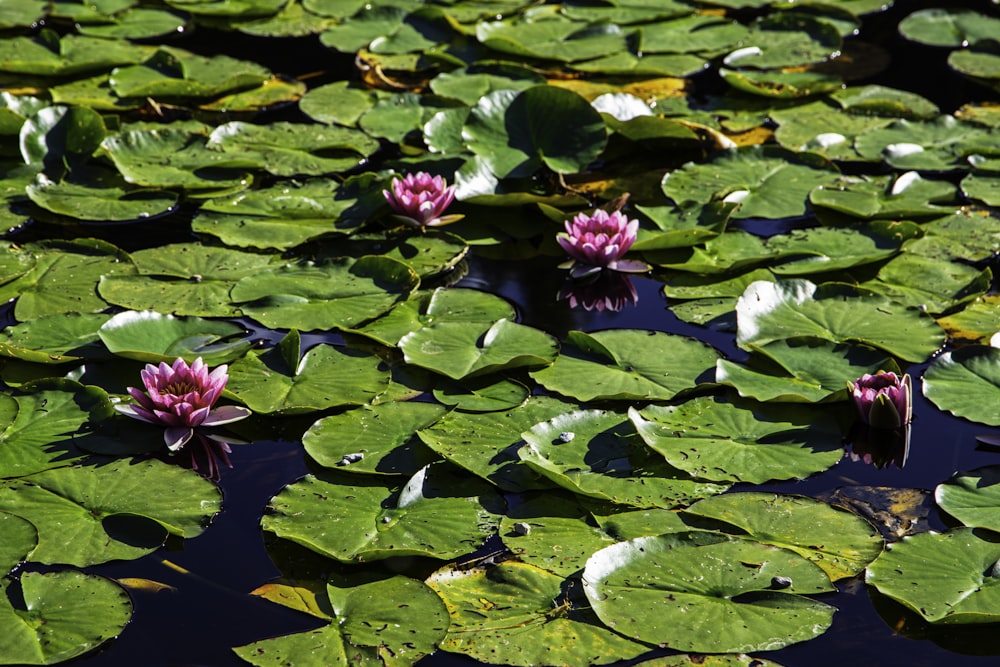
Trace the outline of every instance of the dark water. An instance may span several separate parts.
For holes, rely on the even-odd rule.
[[[94,567],[87,570],[113,577],[147,578],[171,586],[174,590],[133,592],[136,614],[121,636],[102,650],[69,663],[81,667],[246,666],[229,648],[263,638],[307,630],[322,624],[309,617],[249,596],[250,591],[279,575],[265,551],[259,520],[268,499],[307,471],[299,442],[257,441],[233,452],[234,468],[223,473],[224,510],[203,535],[166,548],[140,560]],[[829,632],[814,640],[760,656],[790,667],[838,667],[852,662],[871,667],[972,666],[1000,665],[1000,641],[990,639],[996,628],[932,631],[890,602],[874,598],[862,581],[856,579],[839,582],[840,592],[825,599],[840,609]],[[500,293],[517,305],[522,322],[561,337],[572,328],[590,331],[614,327],[653,329],[697,337],[734,359],[744,358],[731,336],[678,321],[667,308],[656,281],[635,279],[639,302],[619,313],[584,312],[556,299],[564,274],[554,268],[554,259],[509,264],[472,259],[470,273],[459,285]],[[762,490],[830,498],[845,488],[878,487],[931,491],[955,472],[1000,462],[1000,451],[978,445],[975,436],[998,431],[943,414],[916,392],[910,451],[904,468],[880,468],[846,458],[829,470],[806,480],[753,487]],[[869,81],[920,92],[951,113],[962,101],[996,99],[996,94],[947,72],[946,51],[908,45],[897,38],[893,28],[898,17],[928,6],[955,6],[956,2],[900,2],[893,11],[866,24],[862,37],[889,56],[889,66]],[[286,48],[264,47],[254,38],[233,38],[225,43],[227,54],[262,61],[276,71],[294,75],[309,73],[316,61],[330,68],[312,83],[319,84],[336,77],[329,72],[349,66],[311,40]],[[439,654],[425,659],[420,665],[440,667],[477,664],[461,656]],[[201,48],[184,40],[177,45],[197,51],[216,53],[221,43],[211,38]],[[933,528],[945,528],[945,519],[933,511],[917,525]],[[960,3],[984,12],[996,12],[986,0]],[[916,381],[926,366],[909,368]]]

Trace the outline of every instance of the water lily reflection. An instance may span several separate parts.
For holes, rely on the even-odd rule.
[[[568,300],[571,308],[581,308],[587,311],[610,312],[618,312],[628,306],[636,304],[638,300],[638,294],[630,278],[626,275],[614,272],[601,272],[589,275],[585,280],[567,280],[559,290],[558,300]]]
[[[201,429],[237,422],[251,415],[250,409],[238,406],[214,406],[228,382],[227,365],[221,365],[211,372],[199,356],[190,366],[183,358],[177,358],[171,366],[162,362],[157,366],[149,363],[140,373],[144,388],[128,387],[127,391],[136,403],[114,405],[115,409],[128,417],[164,427],[164,441],[170,452],[177,452],[195,438],[200,445],[209,477],[218,476],[218,460],[231,467],[228,456],[231,451],[230,445],[243,442],[233,438],[205,432]],[[191,464],[194,469],[199,469],[196,452],[191,450]]]
[[[448,186],[446,180],[440,176],[432,176],[424,171],[415,174],[409,173],[402,177],[394,178],[389,189],[383,191],[383,195],[395,213],[394,218],[405,224],[418,228],[442,226],[463,219],[463,215],[442,215],[455,199],[455,185]]]
[[[892,466],[902,469],[908,457],[911,425],[907,424],[898,429],[887,429],[873,428],[859,422],[854,430],[851,445],[847,455],[854,461],[859,461],[882,469]]]

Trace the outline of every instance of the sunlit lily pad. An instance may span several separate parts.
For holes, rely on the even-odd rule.
[[[1000,348],[984,346],[969,346],[947,351],[934,358],[923,378],[923,394],[939,408],[970,420],[1000,427],[1000,403],[995,399],[1000,393]]]
[[[172,33],[181,32],[187,23],[186,17],[177,13],[149,7],[134,7],[115,14],[110,22],[77,22],[77,28],[80,34],[110,39],[119,38],[138,40],[168,35]]]
[[[793,409],[788,406],[777,408],[746,402],[736,403],[704,396],[676,406],[650,406],[640,410],[630,409],[629,416],[639,434],[649,447],[661,454],[672,465],[695,477],[722,482],[749,482],[759,484],[769,480],[801,478],[826,469],[837,463],[843,455],[840,431],[835,421],[817,410]]]
[[[5,575],[20,563],[24,561],[37,544],[37,531],[32,523],[16,515],[0,512],[0,565],[0,569]]]
[[[0,41],[0,71],[50,76],[74,76],[89,72],[106,71],[116,66],[140,62],[155,51],[154,47],[133,44],[124,40],[118,41],[70,34],[60,38],[56,33],[48,28],[33,36],[14,36]]]
[[[440,322],[403,336],[398,343],[406,362],[457,379],[524,366],[542,366],[552,363],[558,353],[558,342],[542,331],[504,319],[492,323],[466,322]]]
[[[996,139],[987,128],[960,121],[949,115],[943,115],[932,121],[913,121],[901,119],[884,128],[874,129],[859,136],[855,142],[855,148],[863,157],[870,158],[880,157],[890,165],[899,169],[926,171],[944,171],[968,167],[967,156],[983,151],[992,151],[996,143]]]
[[[160,461],[148,460],[135,463],[122,460],[100,466],[76,466],[53,469],[18,479],[0,482],[0,510],[19,516],[32,522],[38,530],[38,545],[31,555],[31,561],[48,564],[61,563],[83,566],[119,559],[134,559],[151,552],[160,546],[168,533],[184,537],[193,537],[201,533],[219,508],[222,494],[213,484],[194,472]],[[71,534],[75,537],[67,543],[66,534]]]
[[[484,412],[510,409],[519,406],[530,396],[530,390],[528,386],[512,380],[499,379],[495,376],[479,376],[454,382],[444,382],[435,387],[433,394],[436,400],[446,405],[453,406],[465,411],[474,412]]]
[[[9,327],[3,330],[4,337],[0,338],[0,354],[37,363],[51,364],[77,360],[83,357],[105,355],[98,334],[98,328],[111,317],[103,314],[85,314],[71,313],[46,316],[29,322]]]
[[[20,587],[24,605],[11,602],[15,595],[6,579],[0,582],[0,665],[47,665],[58,664],[88,652],[116,636],[124,629],[132,614],[132,604],[128,594],[120,585],[104,577],[73,571],[47,572],[26,572],[20,576]]]
[[[603,622],[628,635],[666,645],[674,649],[714,653],[771,650],[816,637],[830,626],[835,608],[802,595],[833,591],[828,576],[817,566],[793,552],[752,541],[701,532],[638,538],[610,546],[595,553],[588,561],[583,577],[584,589],[593,608]]]
[[[631,640],[602,625],[588,607],[580,589],[558,576],[529,564],[506,562],[487,568],[478,567],[465,569],[449,566],[432,574],[426,583],[444,599],[451,618],[451,628],[439,648],[483,661],[501,660],[503,664],[519,666],[600,664],[633,657],[648,650],[648,646]]]
[[[905,251],[940,260],[957,260],[972,263],[984,262],[1000,250],[1000,221],[990,215],[988,211],[962,209],[951,215],[922,224],[920,228],[923,233],[922,237],[907,241]]]
[[[831,165],[812,164],[782,149],[754,147],[724,152],[710,162],[689,164],[668,174],[663,181],[663,192],[679,205],[687,201],[706,202],[717,199],[738,203],[739,207],[733,214],[733,218],[769,218],[778,219],[805,215],[808,193],[816,187],[836,180],[838,173]]]
[[[897,302],[936,315],[953,310],[985,293],[991,286],[992,274],[989,269],[980,269],[955,262],[946,262],[910,253],[904,253],[883,266],[875,280],[863,283],[863,287],[885,295]]]
[[[868,567],[866,581],[880,592],[919,614],[930,623],[957,624],[997,623],[1000,619],[1000,586],[993,572],[1000,555],[1000,543],[995,533],[969,528],[960,528],[943,533],[927,532],[909,536],[894,544]]]
[[[994,465],[980,468],[956,475],[948,481],[937,486],[935,490],[935,500],[941,508],[967,526],[987,528],[1000,533],[1000,514],[997,510],[1000,504],[1000,467]]]
[[[532,377],[547,389],[585,401],[600,399],[629,400],[667,400],[700,382],[711,381],[718,354],[713,348],[697,340],[658,331],[628,330],[623,329],[591,333],[570,331],[561,354],[550,367],[532,373]]]
[[[397,556],[417,555],[440,559],[450,559],[475,550],[496,527],[500,519],[488,509],[496,504],[494,493],[484,482],[457,475],[444,464],[432,464],[421,469],[402,486],[391,487],[353,475],[339,483],[332,473],[320,477],[311,475],[287,487],[272,499],[261,524],[266,530],[342,562],[363,562]]]
[[[26,194],[37,205],[50,212],[83,220],[115,222],[137,220],[159,216],[172,210],[177,202],[177,196],[169,192],[128,187],[120,187],[114,184],[61,182],[53,181],[40,174],[26,189]]]
[[[802,71],[785,72],[778,70],[768,70],[761,72],[753,70],[735,70],[720,68],[720,74],[728,84],[737,90],[770,98],[786,99],[805,98],[840,89],[843,83],[840,77],[818,72]]]
[[[917,172],[910,171],[894,179],[882,177],[843,177],[837,181],[814,189],[809,196],[810,203],[821,209],[827,209],[855,218],[870,219],[896,219],[903,218],[916,219],[946,215],[955,211],[958,203],[958,190],[953,184],[945,180],[922,179]]]
[[[336,328],[353,328],[387,311],[397,302],[403,300],[418,283],[417,275],[403,263],[388,258],[369,256],[357,260],[349,259],[333,260],[321,263],[301,262],[270,269],[242,278],[230,291],[229,298],[242,313],[272,328],[294,328],[302,330],[326,330]]]
[[[711,483],[694,478],[690,473],[669,465],[646,447],[625,415],[608,411],[579,410],[567,413],[538,424],[523,434],[526,445],[518,450],[518,456],[531,467],[560,486],[576,493],[630,506],[672,508],[687,504],[696,499],[724,492],[729,486],[727,482]]]
[[[521,462],[516,452],[523,444],[521,434],[536,424],[573,409],[572,405],[550,397],[533,396],[516,408],[504,412],[468,413],[453,411],[428,428],[419,430],[418,435],[422,441],[445,458],[507,491],[517,492],[529,489],[553,488],[553,484]]]
[[[548,8],[539,8],[529,19],[484,22],[479,23],[476,27],[476,37],[484,45],[495,50],[522,57],[571,62],[586,60],[626,50],[626,36],[619,26],[612,24],[588,24],[568,19],[556,13],[541,14]]]
[[[391,652],[393,665],[410,665],[433,651],[440,640],[444,638],[448,625],[448,618],[444,603],[424,583],[400,575],[383,578],[358,577],[358,581],[327,582],[325,599],[321,602],[323,615],[332,623],[319,629],[259,641],[233,648],[236,654],[251,664],[263,667],[280,664],[294,664],[301,667],[324,667],[331,664],[347,664],[352,660],[383,661],[382,657]]]
[[[829,96],[843,108],[851,113],[868,114],[906,118],[932,118],[939,113],[938,107],[928,99],[912,92],[879,85],[866,85],[868,86],[848,87]]]
[[[1000,32],[1000,19],[974,11],[943,8],[921,9],[910,14],[899,23],[898,30],[907,39],[928,45],[946,47],[965,47],[981,39],[996,39]]]
[[[737,302],[738,333],[737,341],[741,346],[758,345],[798,336],[812,336],[838,343],[861,343],[883,350],[908,361],[922,362],[944,344],[944,333],[932,318],[916,309],[900,305],[885,297],[848,287],[831,284],[818,286],[808,281],[795,279],[773,283],[762,281],[751,284]]]
[[[227,248],[203,246],[196,244],[173,244],[152,249],[136,251],[131,257],[138,267],[138,275],[116,276],[104,274],[98,285],[98,292],[110,302],[137,311],[151,310],[163,313],[205,317],[225,317],[238,315],[239,311],[230,303],[229,294],[234,285],[244,277],[252,277],[276,264],[278,259],[270,256],[249,253]]]
[[[835,27],[830,24],[805,15],[788,11],[775,13],[757,20],[750,27],[750,32],[744,43],[754,45],[732,51],[723,61],[727,67],[745,67],[762,69],[800,66],[824,61],[835,56],[841,46],[841,36]]]
[[[985,345],[989,344],[990,339],[996,332],[1000,331],[1000,298],[996,295],[988,295],[975,301],[956,313],[941,318],[937,321],[948,333],[951,338],[961,341],[970,341]]]
[[[153,311],[125,311],[114,316],[104,323],[98,331],[100,339],[114,355],[152,363],[165,362],[169,364],[179,357],[187,359],[189,363],[200,356],[209,366],[228,362],[245,354],[252,345],[243,328],[233,323],[191,318],[176,318],[170,315],[162,315]]]
[[[883,541],[876,529],[865,520],[852,513],[820,501],[802,496],[778,495],[770,493],[748,492],[735,494],[727,494],[703,500],[684,510],[684,514],[717,520],[734,526],[742,534],[764,543],[794,551],[819,566],[834,580],[857,575],[883,551]]]
[[[401,474],[412,475],[425,465],[437,459],[437,455],[416,439],[415,434],[417,430],[426,428],[442,417],[448,411],[441,405],[418,402],[391,402],[372,406],[364,406],[335,415],[324,417],[313,424],[301,438],[306,452],[321,465],[346,471],[373,474]]]
[[[110,73],[109,84],[114,93],[122,97],[154,97],[163,98],[194,97],[211,98],[263,83],[271,75],[267,69],[257,64],[221,55],[208,57],[193,54],[180,49],[160,46],[151,57],[140,64],[117,68]]]

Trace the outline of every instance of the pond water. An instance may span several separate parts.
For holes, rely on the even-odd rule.
[[[10,226],[8,260],[0,287],[12,302],[6,314],[6,325],[27,324],[27,333],[11,334],[13,343],[4,345],[5,365],[2,378],[10,386],[0,402],[0,416],[9,423],[17,412],[10,397],[32,396],[31,378],[66,378],[99,387],[100,400],[123,396],[125,387],[137,385],[141,366],[204,336],[211,351],[216,338],[254,341],[212,363],[230,363],[232,377],[226,401],[252,404],[257,414],[232,432],[253,442],[235,447],[218,483],[223,507],[201,534],[183,540],[175,529],[163,547],[105,562],[91,553],[79,557],[72,539],[65,542],[75,555],[88,563],[75,569],[119,581],[132,597],[132,619],[114,639],[69,663],[83,667],[234,666],[249,664],[232,651],[266,638],[306,633],[329,625],[327,620],[291,609],[288,600],[300,594],[299,606],[325,582],[405,575],[415,584],[433,577],[448,562],[462,562],[458,572],[478,571],[477,562],[504,563],[504,548],[529,533],[503,532],[498,527],[500,515],[544,526],[551,517],[537,508],[537,490],[559,503],[580,502],[589,515],[589,524],[638,508],[682,508],[713,491],[694,494],[688,501],[643,503],[641,499],[613,508],[594,500],[613,495],[576,485],[575,469],[538,476],[543,463],[530,468],[540,486],[522,485],[524,477],[504,476],[493,467],[456,456],[465,480],[452,482],[456,496],[487,496],[487,491],[460,493],[463,484],[498,483],[508,506],[488,520],[478,515],[482,530],[475,530],[476,518],[461,520],[471,532],[451,539],[466,547],[436,558],[418,555],[384,558],[384,552],[360,550],[347,555],[325,541],[328,532],[350,533],[346,520],[321,517],[305,528],[282,523],[306,512],[284,511],[286,497],[309,474],[332,484],[301,495],[323,500],[347,487],[339,503],[381,483],[355,473],[356,485],[335,464],[327,468],[304,451],[303,438],[315,421],[358,411],[378,394],[383,406],[414,398],[432,404],[453,389],[441,391],[445,378],[469,380],[475,373],[452,375],[448,362],[420,356],[439,341],[453,345],[457,357],[466,349],[442,333],[406,349],[402,338],[430,329],[425,304],[403,324],[384,325],[390,308],[418,302],[418,274],[422,291],[441,285],[503,297],[515,311],[512,321],[551,336],[551,356],[544,359],[546,344],[519,328],[523,337],[509,344],[537,360],[520,367],[515,359],[488,369],[487,379],[513,378],[535,396],[563,394],[569,403],[562,412],[575,414],[578,434],[591,428],[602,432],[622,427],[593,426],[607,415],[579,417],[577,410],[608,409],[628,424],[625,410],[644,407],[649,401],[618,394],[590,396],[590,376],[566,380],[538,373],[556,358],[588,357],[575,351],[572,332],[639,330],[684,337],[710,345],[732,367],[755,369],[768,379],[734,379],[730,385],[759,398],[787,380],[789,387],[771,396],[789,415],[806,406],[808,416],[796,422],[805,431],[825,432],[827,421],[835,422],[834,436],[817,436],[802,447],[816,457],[833,456],[827,466],[809,460],[807,473],[784,475],[784,481],[759,481],[753,466],[702,472],[707,483],[730,484],[729,495],[763,492],[774,497],[803,496],[850,510],[892,542],[931,530],[956,535],[963,524],[935,505],[934,490],[957,473],[1000,465],[1000,448],[977,440],[978,436],[997,437],[989,406],[1000,402],[1000,360],[993,361],[987,347],[990,332],[1000,330],[1000,304],[995,299],[996,258],[1000,254],[1000,222],[994,208],[1000,199],[996,163],[999,124],[994,104],[1000,88],[1000,75],[988,69],[992,59],[999,59],[1000,23],[996,3],[974,0],[946,4],[954,13],[940,15],[918,13],[945,3],[900,0],[888,10],[869,0],[843,2],[843,7],[817,6],[792,14],[765,2],[665,2],[654,11],[647,2],[566,3],[564,11],[587,30],[532,33],[539,25],[562,26],[566,18],[512,1],[437,4],[421,11],[418,0],[351,5],[350,12],[336,2],[287,2],[283,19],[267,19],[286,3],[261,0],[218,4],[243,8],[212,14],[212,2],[168,2],[172,15],[190,18],[188,10],[203,24],[144,44],[165,43],[208,57],[220,54],[260,64],[285,78],[241,70],[239,75],[257,83],[235,87],[254,91],[249,111],[210,108],[220,93],[196,97],[199,86],[225,88],[213,68],[228,69],[232,64],[206,64],[186,56],[150,55],[143,73],[119,72],[100,85],[77,81],[68,70],[77,64],[69,57],[57,79],[23,79],[10,73],[6,89],[41,100],[22,107],[7,99],[7,110],[17,110],[27,130],[6,131],[8,157],[12,154],[6,220]],[[970,667],[997,663],[997,607],[981,613],[987,623],[934,624],[865,583],[864,566],[876,556],[872,554],[849,576],[840,575],[794,598],[835,606],[830,628],[793,640],[780,639],[776,650],[749,648],[744,653],[778,665],[824,667],[857,661],[881,667],[947,664]],[[559,266],[564,259],[553,239],[561,229],[559,221],[624,193],[631,192],[625,212],[642,218],[642,232],[636,246],[652,270],[629,277],[633,288],[614,291],[613,308],[588,310],[580,305],[594,295]],[[850,444],[852,409],[841,386],[860,375],[875,349],[886,367],[898,366],[914,379],[913,420],[906,450],[876,451],[874,464]],[[821,333],[795,334],[795,339],[849,346],[850,374],[833,385],[811,377],[848,364],[824,346],[820,362],[795,357],[805,367],[774,370],[786,360],[770,341],[754,339],[744,313],[739,345],[734,310],[737,298],[758,279],[802,291],[805,282],[838,284],[792,303],[774,326],[797,327],[796,308],[823,320]],[[187,330],[157,349],[171,324],[156,320],[162,329],[143,330],[135,320],[120,324],[125,335],[99,324],[80,334],[83,361],[51,366],[17,346],[20,335],[31,341],[31,323],[42,322],[58,338],[58,327],[50,323],[75,310],[47,306],[58,301],[63,290],[81,302],[97,299],[80,313],[176,312],[199,328],[204,320],[237,322],[238,337],[207,330]],[[384,233],[392,228],[380,191],[390,183],[389,173],[427,169],[460,183],[457,210],[467,217],[444,229]],[[666,356],[684,385],[653,402],[678,407],[714,394],[727,397],[709,411],[750,404],[736,399],[733,387],[713,386],[717,366],[714,356],[702,367],[694,360],[701,353],[656,339],[647,349],[606,340],[608,349],[653,367]],[[79,421],[82,451],[110,455],[93,466],[94,474],[120,460],[137,469],[154,448],[162,449],[159,430],[127,431],[124,420],[112,416]],[[346,302],[355,297],[349,290],[331,296],[324,289],[356,278],[333,257],[387,254],[359,271],[392,298],[387,305],[350,306],[363,314],[323,312],[334,324],[312,326],[312,314],[283,314],[283,306],[323,299]],[[572,645],[575,635],[556,628],[566,615],[589,613],[583,597],[561,610],[558,603],[579,585],[579,577],[554,569],[560,580],[555,594],[517,623],[528,630],[519,639],[525,643],[551,643],[553,646]],[[920,390],[927,371],[944,373],[937,348],[947,332],[963,331],[962,340],[948,340],[946,350],[964,347],[981,351],[986,379],[968,394],[943,380],[933,401]],[[374,375],[378,359],[393,360],[398,375],[331,389],[328,385],[297,403],[268,402],[278,385],[267,385],[273,375],[300,375],[318,385],[322,374]],[[624,90],[636,80],[644,81],[630,101],[651,100],[648,112],[662,113],[669,121],[597,117],[588,103],[601,92]],[[339,235],[304,221],[294,229],[278,229],[274,219],[285,219],[267,206],[291,192],[331,183],[326,190],[306,192],[323,204],[302,203],[288,205],[322,210],[321,225],[335,225]],[[45,473],[53,459],[6,457],[0,450],[0,520],[19,515],[13,501],[22,465],[37,465],[26,478]],[[188,129],[174,146],[149,157],[136,147],[149,148],[168,133],[156,134],[164,121],[176,116],[175,128],[190,120],[187,108],[204,104],[196,118],[205,119],[207,129]],[[310,375],[307,362],[282,364],[267,358],[268,369],[250,365],[261,354],[303,355],[332,346],[338,350],[334,364]],[[503,57],[505,66],[492,69],[490,81],[449,81],[446,75],[479,52],[483,60]],[[426,474],[414,464],[398,482],[385,482],[392,495],[375,506],[380,521],[394,526],[397,496],[406,496],[409,503],[420,503],[410,486],[399,490],[409,476]],[[406,432],[409,448],[453,454],[455,444],[434,430],[434,421]],[[310,665],[327,663],[324,651],[333,651],[329,636],[294,656],[312,653],[315,663],[283,657],[262,645],[259,664]],[[615,664],[629,664],[678,652],[657,647],[641,626],[630,635],[648,645]],[[10,573],[8,582],[31,572],[60,572],[74,569],[57,558],[29,560]],[[418,660],[422,666],[487,664],[456,651],[437,651]],[[756,541],[717,536],[741,531],[711,522],[710,518],[688,515],[686,521],[728,544]],[[976,549],[988,550],[997,539],[981,526],[996,527],[997,508],[978,500],[986,517],[978,526]],[[306,587],[268,591],[283,594],[287,607],[250,594],[283,576],[286,584]],[[229,121],[284,127],[279,138],[252,136],[252,129],[232,124],[226,132],[211,131]],[[752,28],[779,43],[776,49],[763,42],[746,51],[752,37],[724,38],[723,31]],[[609,478],[627,477],[638,454],[627,454],[604,465]],[[741,600],[765,599],[793,583],[768,576],[771,586],[752,588]],[[971,577],[991,592],[1000,552]],[[595,71],[563,52],[561,42],[594,51]],[[953,51],[980,56],[978,81],[955,70],[973,67],[959,59],[949,64]],[[707,40],[704,46],[679,54],[655,44],[676,39]],[[133,508],[126,497],[108,512],[140,516],[160,516],[139,502]],[[812,67],[816,51],[844,45],[832,68]],[[623,533],[631,545],[663,531],[661,514],[636,534]],[[622,35],[614,20],[645,25],[645,57],[637,34]],[[211,156],[180,162],[192,145],[204,144],[211,132]],[[795,526],[817,539],[838,540],[837,528]],[[71,239],[100,239],[114,246],[53,246],[45,243]],[[709,22],[670,33],[663,25],[677,17]],[[183,254],[222,248],[235,254],[188,261]],[[941,34],[963,37],[963,47],[920,42]],[[135,202],[149,202],[150,220],[127,220]],[[500,88],[508,92],[489,98],[507,111],[490,116],[489,106],[476,101]],[[254,85],[285,101],[258,114],[252,108],[268,95]],[[965,110],[961,127],[941,118],[968,103],[985,103]],[[0,44],[28,34],[39,35],[38,26],[11,28]],[[250,206],[240,199],[246,187],[261,188],[266,197]],[[323,122],[311,127],[316,138],[296,134],[282,124]],[[891,124],[891,131],[912,133],[884,141],[874,150],[875,134]],[[149,547],[135,534],[106,536],[129,547]],[[14,443],[45,449],[60,439],[26,444],[20,430],[10,428]],[[83,391],[76,384],[39,385],[52,394]],[[800,104],[822,98],[834,110],[799,111]],[[166,477],[151,476],[152,495],[170,493]],[[689,199],[685,213],[667,212],[668,197]],[[897,28],[909,16],[923,17],[904,40]],[[536,438],[542,445],[558,430],[547,415],[538,422],[549,430]],[[281,35],[322,24],[324,37]],[[595,386],[608,381],[607,363],[591,369]],[[131,88],[134,96],[121,95],[109,109],[106,90]],[[56,264],[59,255],[88,258],[67,269]],[[941,219],[961,218],[959,232],[934,226]],[[137,265],[136,275],[119,279],[114,265]],[[634,603],[643,619],[659,614],[660,607]],[[496,607],[497,589],[484,588],[479,601]],[[51,261],[55,283],[31,272]],[[927,558],[930,582],[947,557]],[[114,257],[100,270],[87,268],[91,256]],[[614,49],[631,49],[637,62],[621,63]],[[355,393],[339,402],[316,397],[324,392]],[[477,301],[465,308],[495,312],[496,302]],[[320,138],[328,123],[351,134]],[[625,76],[644,57],[650,69],[641,75]],[[44,110],[55,98],[67,106],[47,118]],[[64,36],[74,30],[64,19],[49,20]],[[185,72],[183,87],[155,88]],[[823,229],[830,237],[799,237],[796,231]],[[493,27],[473,27],[476,21],[458,11],[485,12],[478,20]],[[428,497],[448,496],[448,491],[427,482]],[[212,508],[214,488],[193,499]],[[73,276],[83,273],[86,293],[78,297]],[[719,634],[738,633],[738,628],[721,624],[723,616],[708,616],[721,624]],[[25,177],[17,153],[36,162]],[[981,308],[972,316],[947,324],[946,317]],[[887,326],[879,313],[896,312],[896,326]],[[225,14],[254,11],[243,24]],[[477,344],[495,335],[485,327],[473,339]],[[780,172],[779,183],[767,185],[764,172]],[[765,567],[749,557],[736,570]],[[484,427],[468,427],[465,438],[479,438]],[[733,137],[741,146],[728,153],[724,137]],[[749,278],[751,270],[775,269],[766,277]],[[781,143],[776,152],[758,151],[754,146]],[[739,441],[742,434],[736,428],[719,437]],[[497,650],[498,665],[517,652]],[[596,143],[587,138],[594,122],[600,126]],[[837,329],[841,318],[862,333]],[[861,16],[860,34],[851,34],[855,14]],[[226,282],[226,292],[207,292],[211,285]],[[534,128],[527,139],[515,118]],[[410,664],[405,657],[387,659],[385,664]],[[586,663],[564,656],[552,664]],[[588,12],[621,11],[612,19]],[[515,18],[536,10],[533,23]],[[604,281],[620,280],[621,276],[605,270]],[[953,416],[948,409],[969,415],[976,422]],[[145,8],[164,9],[159,2],[141,3]],[[817,264],[834,263],[836,270],[816,269]],[[441,75],[433,95],[428,80]],[[106,509],[81,504],[97,516]],[[331,48],[360,40],[358,48]],[[0,664],[14,664],[4,656],[0,639]],[[378,664],[375,649],[364,664]],[[299,294],[288,283],[309,285]],[[351,88],[337,88],[337,81],[352,81]],[[578,290],[574,307],[566,291]],[[696,298],[707,295],[698,308],[690,308]],[[401,650],[407,642],[391,643],[390,649]],[[601,81],[591,89],[581,79]],[[929,251],[920,242],[938,240]],[[380,25],[386,34],[367,35]],[[841,98],[841,76],[849,87]],[[402,587],[393,594],[409,601]],[[103,115],[82,112],[91,105]],[[83,455],[74,465],[91,465]],[[458,421],[446,424],[457,430],[464,428]],[[683,92],[673,77],[686,80]],[[758,516],[747,501],[747,516]],[[783,622],[791,628],[797,623],[788,617]],[[313,553],[298,545],[313,543]],[[734,239],[728,247],[716,239]]]

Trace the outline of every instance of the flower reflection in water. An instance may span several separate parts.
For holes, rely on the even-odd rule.
[[[587,311],[610,312],[618,312],[629,306],[635,305],[638,300],[638,294],[630,278],[626,275],[615,272],[599,272],[580,280],[566,280],[558,293],[558,300],[568,300],[571,308],[581,308]]]
[[[907,424],[897,429],[890,429],[874,428],[862,423],[857,423],[852,432],[851,445],[847,454],[852,461],[857,461],[876,466],[879,470],[892,466],[902,469],[908,457],[909,451],[911,424]]]

